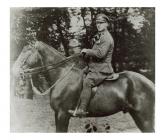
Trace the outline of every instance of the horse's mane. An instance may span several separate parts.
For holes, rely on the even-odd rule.
[[[61,58],[62,62],[64,59],[64,63],[62,64],[76,63],[76,67],[82,69],[84,66],[84,62],[82,62],[82,57],[81,59],[80,54],[74,54],[71,56],[67,57],[65,56],[61,53],[55,49],[51,46],[41,41],[37,41],[36,44],[38,45],[35,45],[39,48],[37,49],[45,50],[45,49],[50,51],[51,52],[55,55]],[[70,61],[67,61],[68,60]]]
[[[60,58],[65,59],[66,57],[61,53],[55,49],[51,46],[41,41],[37,41],[36,43],[38,47],[42,47],[42,50],[44,48],[49,50],[54,54],[59,56]]]

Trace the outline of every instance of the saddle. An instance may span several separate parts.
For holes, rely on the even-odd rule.
[[[105,79],[106,81],[110,81],[117,80],[119,78],[119,74],[118,73],[114,73],[112,74]]]
[[[100,84],[101,85],[104,81],[114,81],[118,79],[119,78],[119,74],[118,73],[114,73],[110,75],[100,83],[99,84],[99,85],[96,85],[96,86],[92,88],[92,92],[91,95],[92,97],[90,98],[94,97],[99,87]],[[75,109],[76,110],[71,110],[67,111],[71,114],[72,114],[73,117],[76,117],[76,113],[79,107],[81,100],[80,102],[80,98],[78,102],[78,103]],[[85,116],[89,113],[87,112],[82,112],[84,111],[80,112],[84,115],[82,116]]]

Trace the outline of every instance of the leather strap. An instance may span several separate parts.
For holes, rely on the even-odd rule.
[[[64,77],[63,75],[60,79],[56,80],[58,81],[56,82],[48,89],[44,92],[42,93],[35,87],[33,83],[32,76],[30,78],[32,89],[35,94],[40,95],[46,95],[51,92],[50,91],[50,90],[63,80],[71,71],[75,64],[71,64],[73,65],[68,69],[64,75]]]

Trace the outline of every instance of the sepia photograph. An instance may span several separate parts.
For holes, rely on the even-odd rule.
[[[155,133],[155,7],[10,7],[10,132],[15,133],[89,133]]]

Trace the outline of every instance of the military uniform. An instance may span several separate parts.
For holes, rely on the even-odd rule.
[[[114,46],[114,42],[112,37],[108,30],[105,30],[100,32],[95,36],[100,36],[94,42],[93,48],[91,49],[85,49],[85,54],[90,58],[88,64],[88,72],[83,82],[83,89],[80,98],[80,104],[79,108],[77,112],[77,115],[81,115],[80,116],[86,113],[86,110],[91,96],[91,92],[92,88],[93,87],[97,85],[104,80],[108,76],[113,73],[113,69],[111,63],[113,50]],[[98,18],[96,20],[96,21],[98,20],[100,22],[108,22],[107,19],[108,17],[103,14],[99,15],[98,14]],[[72,110],[71,109],[70,113],[74,114]]]
[[[101,33],[100,38],[99,40],[96,40],[92,49],[87,49],[87,55],[90,56],[88,67],[89,71],[83,83],[83,90],[80,98],[81,100],[80,109],[81,107],[84,111],[86,109],[91,95],[91,88],[97,85],[103,81],[106,77],[113,73],[113,69],[111,63],[112,59],[112,55],[114,46],[114,42],[112,37],[110,33],[107,31]]]
[[[99,40],[95,41],[94,45],[92,49],[88,49],[87,51],[87,55],[91,56],[91,58],[88,65],[89,67],[89,71],[93,72],[97,72],[105,74],[108,74],[113,73],[113,69],[111,63],[112,59],[112,55],[114,46],[114,42],[112,37],[110,33],[107,31],[101,33],[100,38]]]

